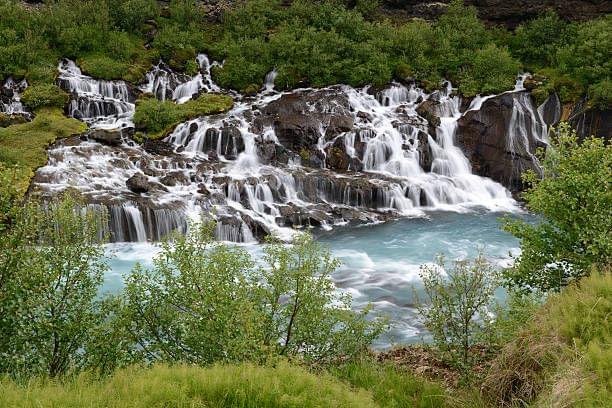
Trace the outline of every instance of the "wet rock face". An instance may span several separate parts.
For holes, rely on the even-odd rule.
[[[568,120],[571,125],[576,131],[578,136],[581,140],[587,137],[593,136],[603,138],[607,140],[612,140],[612,109],[601,110],[596,108],[591,108],[586,106],[587,101],[584,98],[572,106],[564,107],[562,114],[562,120]]]
[[[297,92],[286,94],[269,104],[262,110],[262,115],[256,119],[256,127],[263,128],[267,126],[273,126],[276,135],[281,145],[295,152],[308,152],[310,156],[316,157],[317,144],[322,132],[327,140],[331,140],[339,134],[352,130],[354,121],[346,95],[332,88],[308,92]]]
[[[544,146],[540,140],[541,136],[533,129],[540,129],[529,114],[520,116],[518,112],[526,109],[523,104],[533,103],[532,97],[528,93],[503,94],[490,99],[485,102],[480,110],[469,111],[459,119],[456,137],[456,141],[470,160],[474,173],[491,178],[516,191],[521,189],[521,174],[528,169],[538,171],[533,154],[537,147]]]
[[[604,0],[529,0],[514,1],[501,0],[464,0],[465,5],[476,6],[479,18],[489,23],[500,24],[513,28],[522,22],[536,17],[549,10],[554,10],[563,18],[571,20],[582,20],[591,19],[612,12],[612,2]],[[383,0],[383,7],[390,13],[399,13],[408,17],[417,17],[432,20],[444,13],[450,0],[430,1],[406,0]]]

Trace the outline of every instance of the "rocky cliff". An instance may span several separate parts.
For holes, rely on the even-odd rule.
[[[522,22],[533,18],[549,10],[553,10],[562,17],[569,20],[583,20],[595,18],[604,14],[612,12],[612,1],[602,0],[519,0],[515,1],[501,0],[465,0],[465,4],[472,5],[478,9],[478,14],[481,19],[492,24],[502,24],[512,29]],[[435,2],[408,0],[383,0],[383,5],[388,12],[399,13],[407,17],[415,17],[427,19],[432,19],[443,13],[450,0],[444,0]]]

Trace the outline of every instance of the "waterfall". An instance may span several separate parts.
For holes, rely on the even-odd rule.
[[[27,114],[21,102],[21,96],[28,85],[27,81],[24,79],[18,82],[9,77],[4,83],[0,89],[0,113],[4,113],[9,115],[20,114]]]
[[[140,88],[143,92],[153,94],[157,99],[162,100],[170,99],[178,103],[184,103],[191,99],[201,91],[208,92],[219,92],[222,90],[212,81],[211,70],[216,64],[211,64],[208,58],[205,54],[200,54],[195,58],[199,68],[199,72],[192,77],[182,74],[173,72],[162,60],[146,74],[146,82]]]
[[[127,85],[124,81],[112,81],[98,80],[82,74],[81,70],[72,60],[62,60],[59,65],[58,85],[72,95],[69,106],[69,115],[85,121],[93,128],[104,128],[111,129],[133,127],[132,119],[135,108],[133,98]]]
[[[77,188],[86,200],[109,209],[108,230],[113,241],[156,241],[175,231],[184,232],[190,219],[198,219],[201,213],[217,221],[217,239],[239,242],[254,242],[269,234],[290,240],[296,228],[315,227],[325,228],[352,223],[378,222],[401,216],[422,217],[432,210],[467,211],[478,206],[493,211],[517,209],[516,204],[507,189],[490,179],[472,174],[470,162],[455,142],[461,103],[448,82],[442,90],[429,94],[419,88],[395,83],[378,92],[344,86],[279,92],[274,89],[275,72],[271,71],[260,94],[247,97],[234,93],[235,106],[226,114],[200,117],[181,123],[163,141],[173,153],[145,149],[128,138],[119,146],[105,145],[91,140],[65,139],[50,148],[48,164],[38,170],[32,188],[44,195],[51,196],[68,188]],[[122,81],[99,81],[86,76],[71,61],[62,61],[58,83],[72,93],[71,113],[96,126],[118,127],[131,125],[133,106],[129,88]],[[177,74],[161,63],[152,68],[141,90],[181,103],[204,91],[222,91],[212,80],[210,70],[217,64],[204,55],[198,55],[200,72],[193,77]],[[546,130],[521,83],[512,94],[516,104],[508,134],[509,147],[518,151],[521,144],[530,152],[534,143],[524,143],[524,134],[533,134],[544,140]],[[430,104],[440,122],[435,127],[416,111],[425,102]],[[139,174],[142,185],[139,190],[132,191],[126,181]],[[467,110],[478,110],[489,96],[474,99]]]
[[[278,74],[276,70],[273,70],[267,74],[265,78],[264,84],[263,91],[268,93],[274,91],[275,81],[276,78]]]

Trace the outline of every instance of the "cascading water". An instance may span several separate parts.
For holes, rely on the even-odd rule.
[[[184,231],[189,221],[207,213],[217,219],[217,238],[239,242],[251,242],[271,233],[290,240],[295,228],[314,226],[327,229],[334,225],[375,222],[403,216],[422,216],[430,210],[464,211],[480,206],[492,211],[516,209],[516,204],[507,189],[492,180],[472,174],[469,161],[454,141],[461,102],[448,83],[445,89],[429,95],[419,88],[394,84],[373,96],[369,90],[341,86],[280,92],[274,90],[275,72],[270,72],[260,94],[250,98],[235,94],[235,106],[225,114],[197,118],[179,125],[163,142],[163,150],[140,145],[128,139],[118,146],[74,138],[61,141],[50,150],[48,164],[36,173],[33,188],[49,196],[70,187],[78,189],[92,205],[105,206],[109,213],[108,229],[114,241],[158,240],[173,230]],[[71,61],[63,61],[60,67],[59,84],[72,93],[71,114],[97,127],[130,127],[134,107],[129,89],[122,81],[98,81],[86,76]],[[161,63],[153,68],[141,90],[155,94],[159,98],[183,102],[203,91],[221,91],[211,78],[211,64],[206,56],[200,54],[197,60],[202,72],[192,78],[175,74]],[[434,104],[440,122],[432,135],[428,121],[416,112],[424,100]],[[476,100],[469,109],[478,110],[484,101]],[[536,115],[535,110],[524,108],[523,115]],[[127,180],[138,180],[137,188]]]
[[[193,77],[173,72],[168,66],[161,61],[148,72],[146,76],[147,82],[139,88],[142,92],[153,94],[158,99],[163,100],[170,99],[178,103],[183,103],[191,99],[200,92],[220,92],[221,90],[212,80],[210,72],[212,67],[219,64],[211,64],[208,58],[205,54],[199,54],[196,59],[200,71]]]
[[[84,120],[93,128],[116,129],[120,128],[133,127],[132,119],[135,109],[134,98],[125,82],[121,81],[111,81],[97,80],[82,74],[81,70],[72,60],[62,60],[58,68],[59,73],[58,80],[59,86],[71,94],[69,109],[69,116]]]
[[[21,96],[28,85],[27,81],[24,79],[18,82],[13,80],[12,78],[8,78],[0,88],[0,112],[8,115],[23,114],[27,114],[21,102]]]

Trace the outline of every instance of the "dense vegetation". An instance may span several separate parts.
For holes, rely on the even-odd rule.
[[[161,244],[161,252],[150,269],[138,265],[127,277],[122,292],[102,297],[99,291],[108,263],[99,233],[100,216],[86,210],[70,195],[44,206],[33,201],[23,204],[16,191],[14,167],[3,169],[0,192],[3,214],[0,238],[0,371],[4,377],[0,402],[18,406],[44,406],[55,401],[118,406],[138,401],[188,405],[199,401],[226,406],[236,403],[246,406],[324,406],[330,402],[352,406],[492,406],[519,401],[544,405],[571,401],[580,406],[604,406],[611,401],[610,333],[611,291],[608,241],[604,233],[609,227],[609,145],[590,139],[579,145],[567,127],[562,126],[557,133],[554,152],[544,161],[545,179],[533,183],[526,196],[529,206],[543,215],[540,225],[512,224],[511,228],[522,240],[523,253],[506,273],[510,302],[493,309],[491,302],[496,278],[483,258],[446,268],[451,280],[429,265],[423,268],[427,298],[422,307],[424,323],[434,334],[431,351],[448,370],[457,370],[468,387],[445,390],[392,364],[373,360],[367,348],[385,329],[387,321],[350,309],[350,297],[337,293],[329,277],[338,265],[328,251],[304,234],[290,246],[270,241],[264,251],[265,268],[256,267],[245,250],[213,241],[211,224],[192,225],[190,233]],[[570,223],[559,207],[561,198],[565,204],[582,201]],[[568,276],[562,279],[549,267],[569,263]],[[170,364],[209,365],[224,364],[207,369],[166,366]],[[524,295],[524,288],[539,289],[538,296]],[[495,319],[485,318],[490,310],[497,310]],[[483,384],[482,392],[474,392],[474,383]],[[539,300],[548,298],[543,307],[538,308]],[[133,366],[156,366],[150,370]]]
[[[543,179],[531,171],[524,175],[524,180],[530,187],[524,193],[528,208],[544,217],[534,225],[519,221],[507,221],[505,228],[522,240],[522,252],[514,266],[506,275],[511,284],[524,289],[557,290],[588,273],[592,265],[604,266],[612,263],[612,241],[609,236],[612,223],[612,146],[602,139],[588,138],[579,144],[575,133],[565,123],[561,125],[542,163]]]
[[[368,349],[389,323],[366,310],[352,312],[350,297],[337,293],[330,278],[338,263],[326,249],[304,234],[291,246],[272,241],[264,246],[264,268],[257,267],[245,250],[213,241],[213,224],[193,224],[189,234],[161,243],[161,252],[150,269],[139,265],[130,273],[120,294],[100,294],[103,277],[109,267],[99,226],[104,220],[70,195],[45,204],[22,198],[35,169],[46,163],[45,148],[56,139],[85,131],[85,124],[61,114],[68,96],[53,83],[60,57],[74,58],[88,75],[137,82],[160,57],[175,69],[194,74],[196,52],[206,52],[226,62],[212,72],[220,85],[248,92],[260,89],[266,72],[276,68],[279,87],[344,83],[362,85],[415,78],[428,88],[436,88],[443,77],[451,79],[465,96],[511,89],[517,72],[525,68],[537,73],[534,94],[541,99],[554,90],[567,102],[586,94],[600,108],[610,107],[612,17],[606,16],[589,22],[567,23],[551,12],[519,27],[513,32],[483,26],[473,10],[456,0],[438,21],[383,21],[377,17],[375,1],[248,1],[225,13],[220,22],[212,23],[193,0],[172,0],[166,9],[153,0],[55,0],[30,10],[14,0],[0,0],[0,79],[25,76],[30,84],[22,103],[34,112],[34,120],[0,129],[0,406],[29,406],[329,406],[416,407],[528,405],[609,406],[612,402],[610,227],[612,223],[612,166],[609,142],[597,138],[578,142],[567,126],[561,125],[543,162],[544,179],[528,172],[525,202],[540,218],[534,225],[508,219],[505,228],[521,240],[522,253],[502,275],[509,295],[506,305],[492,304],[497,277],[483,258],[457,263],[445,273],[428,265],[421,270],[427,291],[420,308],[434,341],[429,351],[448,369],[460,372],[462,383],[451,389],[416,376],[396,362],[378,362]],[[230,97],[207,94],[181,105],[144,97],[138,100],[134,123],[155,138],[189,117],[228,110],[233,105]]]
[[[442,78],[451,79],[463,94],[491,93],[512,88],[516,74],[523,68],[535,71],[543,81],[538,94],[542,97],[551,90],[559,92],[564,101],[570,101],[588,92],[593,102],[602,108],[610,104],[610,33],[612,18],[608,16],[585,23],[567,23],[551,13],[521,26],[513,33],[500,28],[487,28],[477,19],[475,9],[463,6],[462,1],[453,1],[446,14],[434,22],[380,20],[375,12],[376,1],[359,1],[353,9],[341,0],[294,1],[288,6],[280,0],[252,0],[241,4],[224,14],[220,24],[211,22],[194,0],[174,0],[163,10],[155,0],[97,1],[56,0],[34,10],[26,10],[14,0],[1,0],[0,5],[0,78],[26,76],[30,82],[52,82],[58,60],[62,57],[75,58],[86,73],[106,79],[117,78],[138,82],[152,62],[162,58],[174,68],[191,73],[197,69],[194,59],[196,52],[207,52],[217,59],[225,59],[225,64],[214,71],[215,79],[223,86],[245,91],[259,90],[267,72],[274,68],[278,70],[277,86],[289,88],[305,84],[321,86],[337,83],[356,85],[383,84],[392,79],[417,78],[428,88],[436,88]]]
[[[177,104],[170,101],[161,101],[155,98],[147,97],[142,98],[137,101],[134,122],[138,129],[146,130],[149,137],[154,138],[165,136],[178,124],[187,120],[200,116],[224,112],[230,109],[233,105],[233,101],[231,97],[226,95],[210,94],[205,93],[197,97],[182,104]]]

